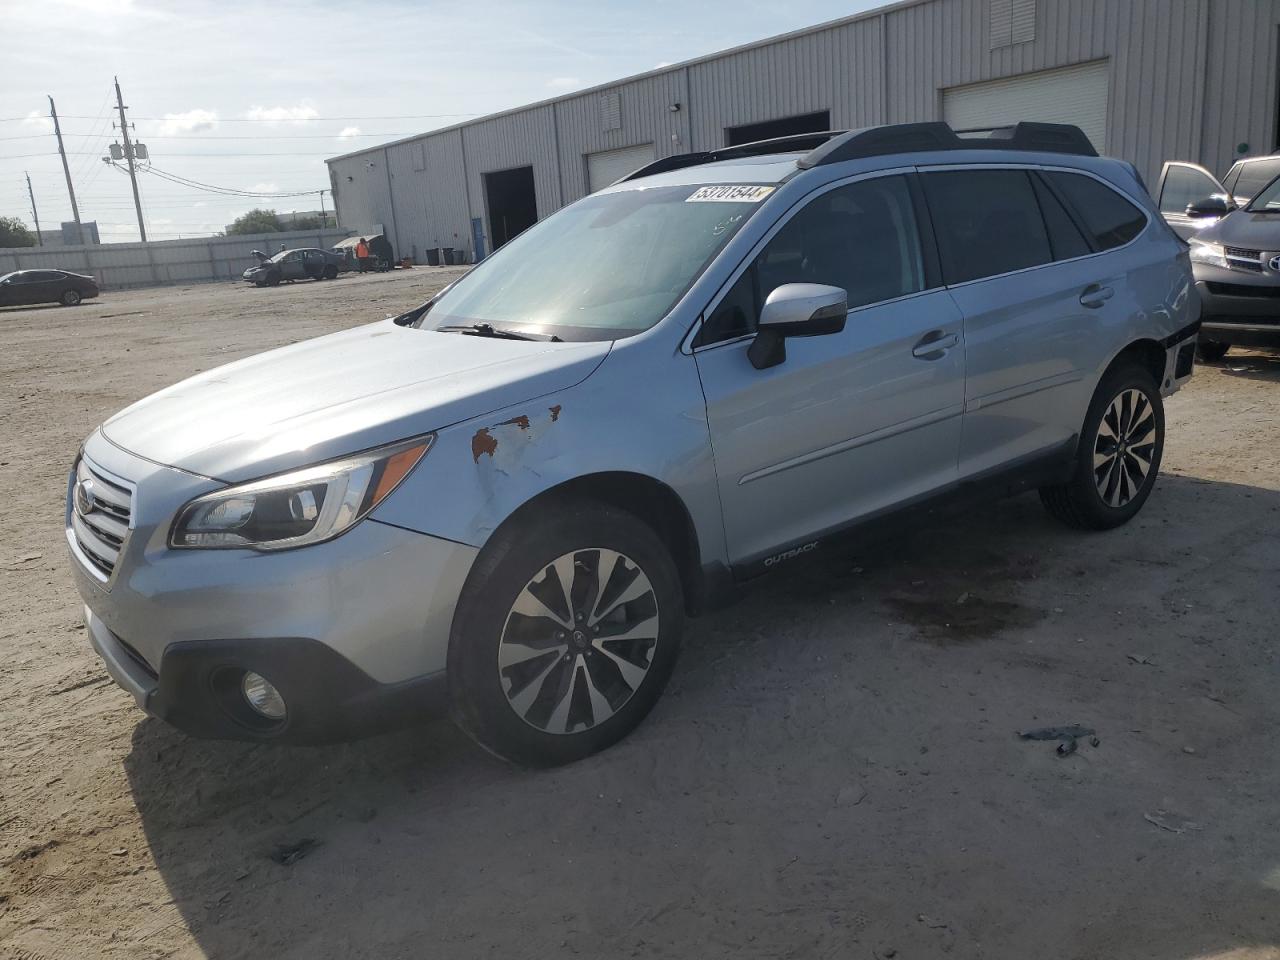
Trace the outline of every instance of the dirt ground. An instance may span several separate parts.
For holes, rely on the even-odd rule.
[[[81,307],[0,311],[0,959],[25,960],[107,957],[241,958],[596,957],[1118,958],[1251,960],[1280,959],[1280,706],[1276,624],[1280,619],[1280,360],[1250,353],[1199,371],[1169,406],[1165,472],[1143,513],[1122,531],[1088,536],[1055,526],[1030,495],[765,579],[735,606],[694,623],[668,694],[636,734],[606,754],[564,769],[531,773],[495,762],[444,721],[348,746],[300,749],[193,741],[142,714],[108,679],[86,642],[62,533],[65,475],[81,439],[117,408],[181,377],[265,348],[375,319],[414,305],[458,271],[425,269],[268,289],[223,285],[110,294]],[[1016,731],[1069,722],[1097,731],[1069,757]],[[269,855],[308,839],[319,843],[287,866]]]

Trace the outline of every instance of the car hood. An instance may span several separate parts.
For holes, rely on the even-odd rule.
[[[1267,214],[1238,210],[1229,214],[1197,234],[1195,239],[1205,242],[1222,244],[1263,251],[1280,251],[1280,214]]]
[[[404,328],[388,320],[260,354],[202,373],[143,399],[107,420],[101,430],[111,443],[148,460],[228,482],[259,477],[421,434],[570,387],[588,377],[609,352],[610,342],[562,343],[505,340]]]

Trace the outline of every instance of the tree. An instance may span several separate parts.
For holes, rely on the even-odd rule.
[[[26,226],[24,222],[18,218],[0,216],[0,248],[9,247],[29,247],[37,245],[37,238]]]
[[[228,235],[258,234],[262,233],[281,232],[283,228],[278,218],[276,211],[261,208],[252,210],[237,218],[227,229]]]
[[[294,221],[290,229],[295,230],[316,230],[321,228],[321,219],[317,216],[299,218]]]

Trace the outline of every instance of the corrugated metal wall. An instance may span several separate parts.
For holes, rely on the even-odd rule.
[[[1108,153],[1133,161],[1152,184],[1165,159],[1193,159],[1221,174],[1246,142],[1251,154],[1272,152],[1276,145],[1276,62],[1280,28],[1280,0],[1037,0],[1033,40],[1007,44],[992,38],[992,0],[919,0],[684,64],[609,86],[425,135],[414,140],[330,162],[340,221],[355,230],[383,222],[403,253],[439,245],[469,247],[471,217],[486,218],[483,173],[532,164],[539,217],[586,194],[586,154],[652,141],[657,156],[724,146],[727,127],[826,109],[837,127],[942,119],[942,90],[955,86],[1102,59],[1109,68]],[[618,94],[621,123],[614,129],[602,121],[601,96]],[[1020,34],[1026,32],[1025,4],[1020,9]]]

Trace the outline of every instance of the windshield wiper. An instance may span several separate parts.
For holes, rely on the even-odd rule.
[[[491,324],[486,322],[467,325],[450,325],[436,328],[437,332],[457,332],[465,335],[514,340],[533,341],[563,342],[557,335],[551,335],[533,334],[495,327]]]

